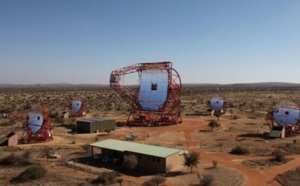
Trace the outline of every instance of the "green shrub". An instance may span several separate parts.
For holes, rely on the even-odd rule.
[[[247,148],[239,146],[237,146],[231,150],[230,153],[230,154],[239,155],[249,155],[250,153],[250,152]]]
[[[136,165],[137,167],[138,161],[138,160],[136,156],[134,155],[124,155],[123,160],[123,167],[128,170],[132,170],[135,169]]]
[[[201,181],[200,185],[203,186],[208,186],[212,185],[213,180],[214,182],[214,177],[211,175],[203,175],[201,179]]]
[[[0,160],[0,166],[18,165],[27,165],[31,164],[28,160],[28,158],[22,156],[18,156],[13,153],[9,155]]]
[[[14,183],[21,183],[25,182],[42,178],[46,174],[47,170],[43,167],[39,166],[33,166],[28,168],[24,171],[18,176],[12,179],[11,182]]]
[[[48,146],[43,146],[45,147],[41,148],[40,155],[44,158],[48,158],[52,155],[50,154],[53,154],[54,150],[53,148]]]
[[[115,172],[102,172],[96,179],[91,182],[93,184],[104,184],[106,185],[116,183],[118,181],[117,177],[120,176],[119,173]]]
[[[213,160],[212,162],[213,166],[213,168],[217,168],[218,164],[218,161],[217,160]]]
[[[272,154],[274,157],[272,160],[278,162],[282,162],[283,163],[287,162],[287,161],[285,157],[282,152],[278,151],[273,151]]]
[[[0,122],[0,126],[10,126],[14,124],[15,123],[10,121],[6,121],[1,123]]]
[[[213,120],[211,121],[210,121],[208,125],[211,129],[212,131],[213,129],[213,128],[217,127],[221,126],[220,125],[217,121]]]
[[[27,160],[29,160],[31,155],[31,151],[27,150],[25,150],[23,154],[22,153],[21,157]]]
[[[197,167],[198,164],[200,159],[200,154],[198,152],[194,151],[191,151],[187,153],[182,154],[184,155],[184,164],[185,166],[190,168],[191,170],[192,173],[193,171],[193,167]]]
[[[167,179],[161,176],[155,176],[151,178],[152,179],[147,180],[144,182],[143,182],[142,186],[158,186],[166,180]]]

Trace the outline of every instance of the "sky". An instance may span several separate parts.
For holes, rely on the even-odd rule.
[[[221,84],[267,82],[283,82],[300,83],[300,0],[250,0],[246,1],[234,0],[89,0],[0,0],[0,84],[70,83],[109,84],[109,78],[111,71],[138,63],[150,62],[171,61],[175,70],[179,73],[182,83],[216,83]],[[137,78],[132,78],[133,83],[137,82]]]

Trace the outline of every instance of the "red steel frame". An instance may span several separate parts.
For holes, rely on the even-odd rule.
[[[214,110],[211,106],[211,101],[209,100],[207,101],[207,105],[212,111],[212,115],[214,115],[219,121],[219,117],[224,114],[225,114],[228,108],[228,104],[227,103],[223,98],[224,102],[223,107],[219,110]]]
[[[30,129],[28,121],[29,120],[28,116],[25,123],[25,130],[27,134],[27,137],[26,142],[29,143],[33,143],[44,142],[53,140],[53,138],[51,128],[51,122],[50,111],[49,107],[45,104],[41,104],[40,107],[40,112],[42,113],[43,117],[43,124],[40,130],[35,133],[32,133],[31,129]]]
[[[81,97],[79,95],[76,99],[76,100],[80,100],[81,102],[81,107],[79,111],[77,112],[73,112],[72,107],[72,100],[70,104],[69,102],[68,108],[69,106],[69,113],[70,113],[69,117],[73,118],[80,117],[84,117],[86,114],[86,108],[85,103]]]
[[[300,134],[300,121],[297,121],[299,122],[292,126],[285,127],[285,136],[291,136],[295,135]],[[271,130],[275,127],[282,126],[276,123],[274,118],[273,115],[274,111],[269,111],[266,116],[265,119],[266,122],[269,126]]]
[[[110,87],[114,90],[131,105],[131,110],[127,120],[127,124],[132,125],[146,125],[150,126],[155,125],[172,125],[182,123],[180,103],[180,97],[182,90],[181,80],[179,75],[177,71],[172,68],[172,63],[167,61],[163,62],[141,63],[121,68],[117,70],[112,71],[110,77]],[[142,71],[151,69],[162,69],[168,71],[168,89],[167,98],[165,102],[164,106],[157,111],[153,111],[145,110],[138,104],[139,92],[139,88],[135,90],[129,88],[121,84],[122,76],[133,73],[138,72],[139,80],[141,77]],[[151,104],[151,100],[147,103]]]

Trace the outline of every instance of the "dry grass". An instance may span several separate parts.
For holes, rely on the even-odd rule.
[[[299,179],[300,171],[300,167],[299,167],[295,169],[294,169],[282,174],[279,174],[276,178],[282,185],[289,186],[300,185],[300,177]]]
[[[273,165],[269,167],[268,162],[251,159],[255,157],[266,159],[274,150],[279,149],[287,155],[300,154],[300,142],[294,142],[298,137],[293,137],[273,140],[264,138],[263,133],[270,131],[264,120],[265,113],[275,104],[287,98],[294,103],[300,103],[300,90],[296,89],[265,89],[259,90],[254,88],[250,89],[220,89],[197,87],[188,87],[183,90],[182,98],[183,124],[178,126],[151,127],[121,128],[108,135],[92,134],[74,134],[67,132],[75,127],[76,119],[53,120],[52,125],[54,133],[54,140],[46,143],[21,145],[17,147],[0,147],[0,159],[12,153],[20,154],[26,150],[30,151],[30,161],[34,164],[42,164],[47,170],[47,176],[30,184],[38,185],[44,183],[50,183],[47,185],[90,185],[90,181],[98,177],[94,174],[62,166],[61,161],[41,158],[41,149],[45,146],[49,146],[66,159],[72,159],[91,156],[82,146],[98,140],[109,138],[121,139],[129,133],[137,133],[138,135],[135,141],[150,144],[177,148],[185,150],[192,149],[201,152],[199,170],[201,174],[213,174],[215,185],[242,185],[246,179],[244,174],[250,177],[247,166],[253,166],[260,169],[272,169]],[[26,108],[34,108],[39,100],[48,104],[52,113],[57,117],[69,109],[64,106],[64,102],[71,100],[79,94],[83,97],[86,104],[88,117],[111,117],[119,121],[126,121],[129,107],[112,89],[104,88],[102,89],[64,90],[10,90],[0,91],[0,112],[15,111],[22,111]],[[229,103],[231,111],[220,117],[220,126],[211,131],[208,123],[216,117],[196,115],[202,113],[207,113],[206,101],[217,94],[219,94]],[[0,136],[12,131],[16,132],[21,136],[23,132],[22,122],[26,116],[21,114],[10,124],[8,119],[0,118]],[[9,180],[16,176],[27,168],[23,167],[0,167],[0,185],[9,185]],[[235,163],[235,157],[229,154],[230,149],[239,145],[248,147],[251,153],[250,157],[245,157],[246,165]],[[198,183],[197,174],[186,174],[167,178],[166,184],[174,185],[181,183]],[[132,178],[123,181],[123,185],[140,185],[136,179]],[[216,169],[206,168],[212,166],[211,163],[213,159],[219,161]],[[142,177],[143,181],[149,177]]]

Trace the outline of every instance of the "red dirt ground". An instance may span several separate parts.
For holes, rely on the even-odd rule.
[[[192,140],[192,133],[202,128],[209,129],[207,125],[208,122],[202,119],[196,118],[184,118],[184,123],[180,125],[176,126],[161,127],[144,129],[150,131],[151,131],[152,135],[160,134],[172,131],[183,131],[184,133],[185,140],[184,142],[189,150],[196,151],[200,153],[201,158],[200,163],[210,163],[214,160],[217,160],[219,164],[225,167],[234,169],[245,175],[246,179],[245,185],[250,186],[266,185],[273,186],[277,186],[282,185],[276,181],[275,178],[278,174],[283,173],[289,170],[296,168],[300,166],[300,155],[292,155],[287,157],[292,159],[292,160],[284,164],[278,166],[274,166],[270,168],[262,170],[257,170],[246,166],[238,162],[242,160],[255,159],[262,159],[267,157],[255,156],[241,156],[231,155],[227,153],[214,153],[206,152],[200,149],[198,144],[208,139],[198,140]],[[129,176],[123,176],[124,180],[133,181],[137,183],[142,183],[142,179],[133,178]],[[174,186],[175,183],[171,179],[165,183],[169,186]],[[141,130],[141,128],[134,128],[133,130]],[[227,140],[232,140],[231,136],[231,139]]]

